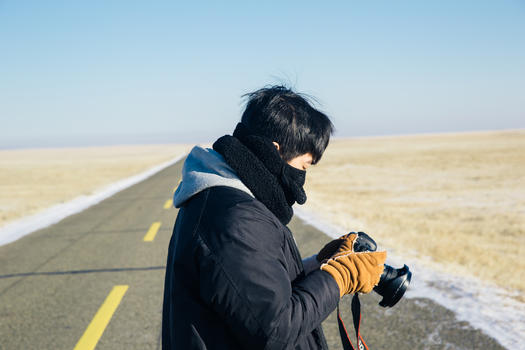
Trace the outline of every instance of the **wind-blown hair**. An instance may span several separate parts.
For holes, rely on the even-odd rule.
[[[242,96],[248,100],[241,121],[254,135],[266,137],[280,144],[279,152],[284,161],[288,161],[297,156],[307,153],[311,153],[313,158],[312,164],[317,163],[321,158],[329,142],[330,137],[334,130],[333,124],[325,114],[313,108],[304,95],[299,94],[284,86],[269,86]]]

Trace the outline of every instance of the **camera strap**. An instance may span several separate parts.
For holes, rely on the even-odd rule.
[[[357,342],[357,350],[369,350],[366,344],[360,334],[361,312],[361,307],[359,299],[358,294],[355,294],[352,299],[351,308],[356,336]],[[339,303],[337,309],[337,313],[339,329],[340,335],[344,350],[356,350],[353,346],[343,321],[340,314]]]

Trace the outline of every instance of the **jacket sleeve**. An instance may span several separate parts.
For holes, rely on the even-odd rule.
[[[304,269],[304,273],[307,275],[312,272],[316,270],[320,269],[321,264],[317,260],[317,254],[315,254],[311,256],[302,260],[303,265]]]
[[[200,297],[220,316],[243,347],[254,349],[279,349],[292,348],[304,337],[310,334],[335,308],[339,300],[339,289],[332,277],[324,271],[318,270],[307,275],[300,280],[291,281],[284,252],[283,234],[273,221],[267,218],[236,208],[235,215],[222,218],[225,224],[219,227],[216,231],[202,237],[201,252],[198,257],[200,280]]]

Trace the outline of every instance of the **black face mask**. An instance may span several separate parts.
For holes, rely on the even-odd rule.
[[[301,205],[305,203],[307,198],[306,194],[303,187],[305,182],[306,171],[298,169],[290,165],[283,161],[283,165],[281,169],[280,179],[279,179],[283,188],[288,205],[292,206],[296,202]]]

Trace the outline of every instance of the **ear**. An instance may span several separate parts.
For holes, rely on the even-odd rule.
[[[272,142],[278,151],[280,150],[280,145],[276,142],[274,141]]]

